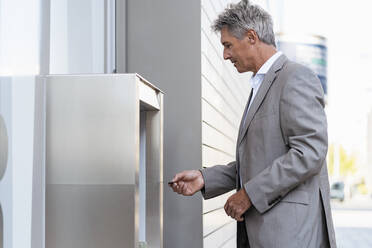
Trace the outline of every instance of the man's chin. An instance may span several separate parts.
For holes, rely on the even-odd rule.
[[[240,73],[248,72],[250,70],[244,69],[246,68],[236,67],[236,70]]]
[[[244,72],[245,71],[240,68],[236,67],[236,70],[240,73]]]

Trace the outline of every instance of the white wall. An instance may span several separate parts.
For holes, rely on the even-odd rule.
[[[235,154],[237,135],[241,117],[250,91],[249,80],[251,73],[238,74],[231,62],[223,60],[223,47],[220,43],[220,35],[212,32],[210,27],[212,23],[223,10],[231,0],[202,0],[201,17],[202,24],[201,33],[202,89],[202,156],[203,166],[207,167],[219,164],[225,164],[235,160]],[[228,197],[236,191],[231,192],[213,199],[203,201],[203,240],[204,248],[226,247],[236,247],[236,221],[227,216],[223,208]]]
[[[0,0],[0,75],[34,75],[39,73],[40,63],[39,64],[40,54],[40,46],[39,42],[40,26],[40,10],[41,0]]]

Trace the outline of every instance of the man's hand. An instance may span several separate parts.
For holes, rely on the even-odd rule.
[[[204,187],[204,180],[202,175],[200,171],[198,170],[192,170],[188,171],[184,171],[175,175],[176,176],[172,179],[172,183],[168,186],[172,187],[173,191],[186,196],[190,196],[200,190]]]
[[[228,216],[230,216],[238,221],[242,221],[244,220],[242,216],[251,206],[252,205],[250,200],[244,188],[242,188],[237,192],[228,198],[228,199],[224,207],[225,211],[226,212]]]

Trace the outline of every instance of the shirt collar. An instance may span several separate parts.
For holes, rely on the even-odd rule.
[[[282,54],[282,53],[280,50],[273,55],[262,65],[258,71],[251,79],[251,85],[253,89],[257,89],[259,87],[261,80],[269,70],[274,63]]]
[[[261,66],[259,70],[256,74],[257,75],[262,74],[266,74],[269,70],[275,61],[279,58],[282,53],[283,52],[279,51],[277,52],[273,55]]]

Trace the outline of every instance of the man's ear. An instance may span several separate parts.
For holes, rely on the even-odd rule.
[[[253,45],[254,44],[256,43],[258,39],[258,35],[257,34],[254,30],[250,29],[246,32],[246,35],[245,33],[247,40],[248,38],[249,43]]]

